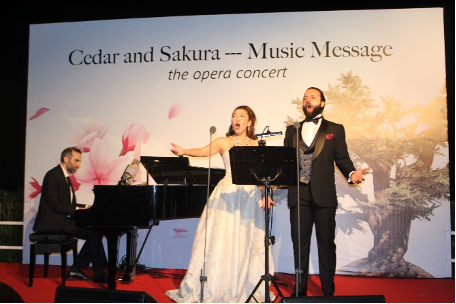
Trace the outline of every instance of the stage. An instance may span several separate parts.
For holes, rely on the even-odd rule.
[[[335,297],[371,295],[384,295],[386,303],[455,303],[455,280],[451,278],[429,279],[357,277],[335,276],[336,288]],[[29,287],[29,268],[27,264],[11,263],[0,263],[0,282],[11,287],[25,303],[49,303],[55,301],[56,289],[61,283],[60,266],[49,265],[48,279],[43,277],[43,265],[36,265],[33,287]],[[164,295],[166,290],[178,288],[186,269],[146,269],[138,274],[131,284],[117,283],[117,290],[124,291],[142,291],[152,296],[155,301],[162,303],[174,303]],[[277,284],[286,301],[292,293],[295,279],[293,274],[276,273]],[[67,281],[66,287],[94,288],[107,290],[107,286],[89,281]],[[322,296],[318,275],[309,277],[309,296]],[[5,302],[4,295],[0,295],[0,302]],[[92,275],[91,268],[85,274]],[[275,289],[272,285],[270,289],[276,293]],[[275,301],[280,302],[280,296]]]

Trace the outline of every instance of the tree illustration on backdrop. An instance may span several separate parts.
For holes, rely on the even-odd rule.
[[[433,215],[433,210],[449,200],[449,165],[436,169],[431,169],[434,159],[447,144],[447,122],[446,89],[442,89],[439,96],[432,100],[426,105],[404,109],[401,102],[389,96],[381,98],[381,106],[375,103],[368,86],[364,85],[361,78],[349,72],[338,79],[340,83],[334,86],[330,85],[324,92],[329,103],[325,107],[324,116],[328,119],[344,125],[347,135],[347,144],[352,159],[358,168],[368,165],[371,169],[375,200],[371,201],[361,192],[359,187],[348,185],[340,174],[336,174],[336,180],[339,196],[349,195],[356,203],[356,207],[342,212],[338,219],[347,217],[347,220],[338,220],[338,228],[349,235],[355,230],[362,230],[361,222],[367,222],[374,236],[374,243],[366,258],[353,262],[338,269],[338,273],[344,274],[401,277],[433,277],[419,267],[404,260],[404,256],[407,251],[411,224],[414,219],[429,220]],[[301,108],[301,101],[296,100],[297,107]]]

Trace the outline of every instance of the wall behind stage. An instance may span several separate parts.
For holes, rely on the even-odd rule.
[[[299,103],[306,88],[312,86],[320,87],[327,96],[326,118],[345,125],[350,155],[358,168],[370,166],[371,172],[361,186],[349,187],[336,170],[340,206],[337,217],[338,273],[352,275],[390,275],[416,277],[451,277],[448,150],[443,13],[441,8],[420,9],[308,12],[172,17],[31,25],[30,37],[25,181],[24,236],[23,263],[29,263],[28,236],[32,229],[39,203],[42,179],[48,170],[58,164],[60,152],[67,146],[78,146],[84,151],[82,168],[76,173],[78,202],[91,204],[94,199],[92,186],[116,184],[127,165],[142,155],[170,157],[171,141],[188,148],[207,145],[211,139],[225,135],[230,123],[230,115],[236,106],[246,104],[253,108],[258,118],[257,134],[267,126],[272,132],[285,131],[286,125],[303,118]],[[153,229],[139,262],[147,267],[162,268],[187,268],[197,219],[163,221]],[[285,188],[274,192],[276,203],[273,222],[275,271],[294,273]],[[318,260],[314,238],[310,271],[318,274]],[[192,166],[208,167],[209,158],[190,159]],[[283,136],[267,138],[267,146],[282,146]],[[212,167],[223,168],[222,158],[216,155],[211,158]],[[137,183],[146,182],[146,172],[141,169]],[[428,191],[425,181],[435,182],[434,191]],[[119,260],[125,252],[125,242],[121,242]],[[139,246],[144,241],[145,231],[140,231]],[[211,138],[209,131],[212,125],[218,130]]]

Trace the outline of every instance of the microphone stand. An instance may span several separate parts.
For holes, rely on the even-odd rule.
[[[204,252],[203,269],[201,269],[200,280],[200,303],[203,303],[204,293],[204,283],[207,282],[206,269],[206,261],[207,239],[207,223],[208,211],[207,202],[209,198],[210,186],[210,181],[211,159],[211,152],[212,134],[215,133],[216,129],[213,125],[210,129],[210,137],[209,150],[208,171],[207,190],[205,214],[206,219],[205,224],[206,224],[205,231],[204,248]]]
[[[301,283],[301,275],[303,272],[301,266],[301,250],[300,225],[300,187],[299,183],[300,179],[300,165],[299,142],[299,129],[300,125],[299,122],[294,122],[294,126],[296,129],[296,156],[297,164],[296,168],[297,178],[297,199],[298,221],[298,228],[297,226],[298,232],[298,268],[295,269],[296,280],[295,289],[295,295],[298,296],[299,292],[299,287]]]

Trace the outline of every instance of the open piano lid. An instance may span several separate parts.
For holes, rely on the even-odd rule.
[[[208,176],[208,168],[194,167],[190,166],[188,157],[167,157],[145,156],[141,156],[140,160],[148,172],[154,179],[157,184],[180,184],[184,185],[191,184],[207,184]],[[216,185],[225,174],[225,169],[217,169],[211,168],[211,179],[210,181],[211,185]]]

